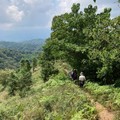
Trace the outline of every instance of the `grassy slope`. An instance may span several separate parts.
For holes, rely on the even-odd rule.
[[[27,97],[23,98],[21,98],[18,96],[10,97],[6,95],[0,104],[0,120],[48,120],[94,120],[96,116],[96,111],[94,107],[93,108],[90,102],[80,89],[79,87],[75,85],[62,73],[59,74],[59,75],[52,77],[51,78],[48,82],[44,83],[42,81],[40,77],[40,71],[41,70],[37,69],[36,70],[33,74],[33,80],[34,84],[28,94]]]
[[[25,98],[21,98],[17,95],[13,97],[8,96],[6,91],[1,92],[0,95],[0,120],[19,120],[17,119],[24,120],[75,120],[92,120],[96,119],[97,115],[95,108],[93,106],[88,99],[84,94],[84,93],[78,86],[74,85],[72,81],[70,81],[68,77],[64,74],[67,71],[63,71],[66,69],[70,70],[71,69],[68,65],[61,63],[55,65],[59,68],[59,70],[64,72],[64,73],[60,72],[60,74],[56,76],[52,76],[49,81],[45,83],[41,80],[40,73],[40,68],[37,68],[33,74],[33,86],[31,86],[31,89],[28,94]],[[111,86],[101,86],[95,83],[88,82],[85,86],[85,89],[94,96],[94,100],[95,99],[106,106],[107,107],[113,110],[118,111],[118,117],[116,117],[116,120],[119,120],[120,116],[120,110],[119,112],[120,104],[120,88],[115,88]],[[4,72],[6,76],[7,75],[5,71],[1,71],[1,73],[2,77]]]

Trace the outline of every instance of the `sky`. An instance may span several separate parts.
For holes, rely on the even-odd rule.
[[[80,7],[80,11],[83,11],[85,7],[86,7],[90,4],[92,4],[94,6],[98,5],[98,13],[103,11],[105,7],[110,8],[112,8],[111,17],[112,18],[113,18],[120,15],[120,7],[118,2],[117,4],[117,0],[97,0],[96,4],[95,2],[94,4],[93,0],[0,0],[0,41],[21,41],[35,39],[39,39],[37,38],[44,39],[50,37],[51,29],[51,25],[52,19],[55,15],[59,15],[65,13],[65,12],[69,12],[71,11],[71,7],[73,3],[80,3],[81,9]]]

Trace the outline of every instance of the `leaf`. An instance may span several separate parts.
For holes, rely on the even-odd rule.
[[[96,2],[96,0],[94,0],[92,1]]]

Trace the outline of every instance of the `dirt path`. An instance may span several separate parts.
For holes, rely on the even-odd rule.
[[[98,113],[99,119],[97,120],[114,120],[115,117],[113,112],[108,111],[107,108],[102,105],[98,102],[95,102],[93,98],[87,93],[85,93],[90,100],[92,104],[94,104],[96,109]]]
[[[96,102],[95,105],[96,108],[98,112],[99,118],[99,120],[114,120],[114,114],[113,113],[108,111],[105,107],[100,104],[101,103]]]

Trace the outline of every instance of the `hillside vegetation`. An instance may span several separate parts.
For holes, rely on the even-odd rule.
[[[0,47],[0,69],[11,68],[9,69],[14,69],[18,67],[19,65],[20,60],[24,57],[25,53],[19,52],[14,50],[6,49],[1,49]]]
[[[41,50],[42,52],[42,46],[44,42],[44,40],[37,39],[35,40],[31,40],[18,43],[12,42],[10,42],[0,41],[0,69],[11,68],[9,69],[14,69],[18,67],[19,67],[20,63],[19,65],[21,59],[23,58],[26,59],[26,58],[32,61],[32,60],[34,57],[38,57],[37,56],[40,52]]]
[[[119,108],[120,106],[120,99],[119,92],[120,88],[115,88],[112,86],[101,86],[96,83],[87,82],[84,89],[79,88],[79,86],[74,84],[74,81],[70,81],[72,80],[67,76],[65,71],[64,71],[66,68],[71,69],[67,64],[59,63],[60,64],[57,63],[55,67],[59,67],[59,74],[50,77],[48,81],[44,83],[42,79],[40,74],[41,68],[37,67],[33,73],[32,74],[32,84],[30,88],[30,89],[25,96],[26,97],[20,97],[16,91],[16,96],[9,96],[7,91],[8,87],[3,91],[4,90],[0,89],[2,90],[0,94],[0,119],[3,120],[3,119],[8,120],[15,120],[19,119],[26,120],[34,120],[38,119],[43,120],[67,120],[84,120],[82,119],[91,120],[97,120],[98,118],[98,114],[96,109],[94,105],[85,93],[85,91],[89,92],[94,98],[97,101],[101,103],[105,106],[111,111],[118,111],[114,113],[116,117],[115,120],[119,120],[120,114]],[[5,72],[8,73],[8,71]],[[7,77],[9,76],[8,74]]]
[[[70,120],[75,120],[79,119],[80,120],[87,119],[92,120],[96,119],[97,116],[96,111],[95,109],[87,98],[82,91],[80,91],[79,87],[73,84],[73,82],[69,80],[67,76],[63,73],[61,73],[54,77],[51,77],[49,81],[45,83],[43,83],[43,80],[41,80],[39,72],[39,69],[37,69],[36,72],[33,73],[33,78],[32,76],[33,82],[34,83],[31,87],[31,89],[28,93],[26,97],[22,98],[21,98],[17,95],[12,97],[8,96],[9,95],[4,96],[4,101],[3,98],[0,104],[0,119],[3,120],[3,119],[8,120],[15,120],[19,119],[24,120],[38,120],[36,119],[43,120],[59,120],[57,119],[62,120],[64,119],[67,120],[72,119]]]
[[[31,52],[29,53],[37,52],[37,50],[41,50],[42,48],[43,43],[44,45],[44,40],[40,39],[34,39],[36,40],[31,40],[20,42],[12,42],[4,41],[0,41],[0,48],[2,48],[14,50],[24,52]]]

